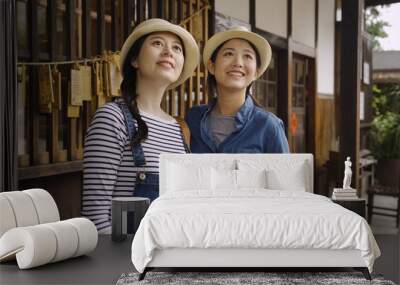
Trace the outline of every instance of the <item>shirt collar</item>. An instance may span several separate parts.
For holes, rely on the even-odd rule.
[[[240,108],[235,117],[236,121],[239,123],[237,127],[242,127],[239,125],[244,125],[245,123],[248,119],[254,107],[254,103],[253,100],[250,95],[246,95],[246,98],[244,103]]]
[[[239,109],[235,116],[236,121],[237,121],[242,124],[244,124],[247,120],[250,114],[254,107],[254,103],[253,100],[250,95],[246,95],[246,98],[244,103]],[[207,117],[212,110],[216,104],[217,100],[215,99],[210,102],[209,101],[208,107],[203,117]]]
[[[214,143],[208,128],[207,120],[209,119],[209,115],[218,100],[213,100],[209,102],[208,107],[201,120],[200,127],[201,136],[203,140],[208,146],[212,151],[217,152],[217,147]],[[242,129],[249,118],[252,111],[254,107],[254,103],[250,95],[246,95],[246,98],[244,104],[240,108],[235,116],[236,126],[236,131]]]

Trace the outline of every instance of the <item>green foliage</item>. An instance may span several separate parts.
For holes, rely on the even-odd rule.
[[[372,123],[372,127],[370,132],[371,144],[371,149],[377,159],[381,159],[400,158],[400,84],[387,84],[380,89],[375,85],[373,89],[375,95],[373,99],[372,106],[375,113],[375,117]]]
[[[375,7],[371,7],[366,9],[365,13],[366,31],[371,35],[373,39],[372,42],[372,46],[373,50],[382,50],[382,48],[379,42],[379,39],[384,38],[385,38],[389,35],[385,32],[385,27],[389,27],[390,25],[389,23],[381,19],[380,18],[380,14],[379,10]]]

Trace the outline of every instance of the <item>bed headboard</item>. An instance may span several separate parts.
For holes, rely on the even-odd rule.
[[[190,167],[207,166],[215,167],[219,168],[223,167],[227,169],[254,169],[263,168],[272,169],[278,173],[282,174],[282,179],[287,179],[287,173],[293,172],[301,173],[301,178],[305,191],[313,193],[313,154],[161,154],[160,157],[159,169],[160,177],[160,195],[164,194],[167,190],[167,186],[170,181],[167,179],[171,179],[171,171],[173,165],[184,165],[186,169],[190,169]],[[302,170],[300,172],[296,169]]]

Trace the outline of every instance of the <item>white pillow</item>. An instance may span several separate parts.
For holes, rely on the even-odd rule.
[[[267,170],[267,189],[278,190],[301,191],[306,192],[307,178],[306,166],[304,163],[300,163],[295,165],[290,171],[281,171],[274,169]]]
[[[239,189],[242,188],[267,188],[267,181],[266,170],[264,169],[262,170],[236,170],[237,180],[237,186]]]
[[[220,169],[212,168],[212,189],[217,190],[236,190],[237,188],[236,170],[226,169]]]
[[[267,188],[273,190],[282,190],[305,191],[312,185],[312,181],[310,181],[310,169],[307,160],[299,160],[295,157],[283,159],[276,157],[278,158],[258,159],[242,159],[238,160],[238,168],[241,170],[250,170],[254,171],[262,169],[266,169]]]
[[[190,165],[190,166],[172,163],[169,163],[167,186],[168,191],[181,191],[197,189],[211,189],[211,167],[205,166],[198,166]]]

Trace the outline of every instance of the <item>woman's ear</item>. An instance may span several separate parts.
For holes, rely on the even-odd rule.
[[[215,75],[215,64],[210,60],[208,60],[207,68],[210,74],[211,73],[213,75]]]
[[[260,70],[261,69],[257,68],[255,73],[253,77],[253,81],[252,79],[253,83],[257,78],[257,74],[258,75]]]
[[[138,66],[139,66],[136,58],[132,58],[131,60],[131,64],[134,68],[138,68]]]

